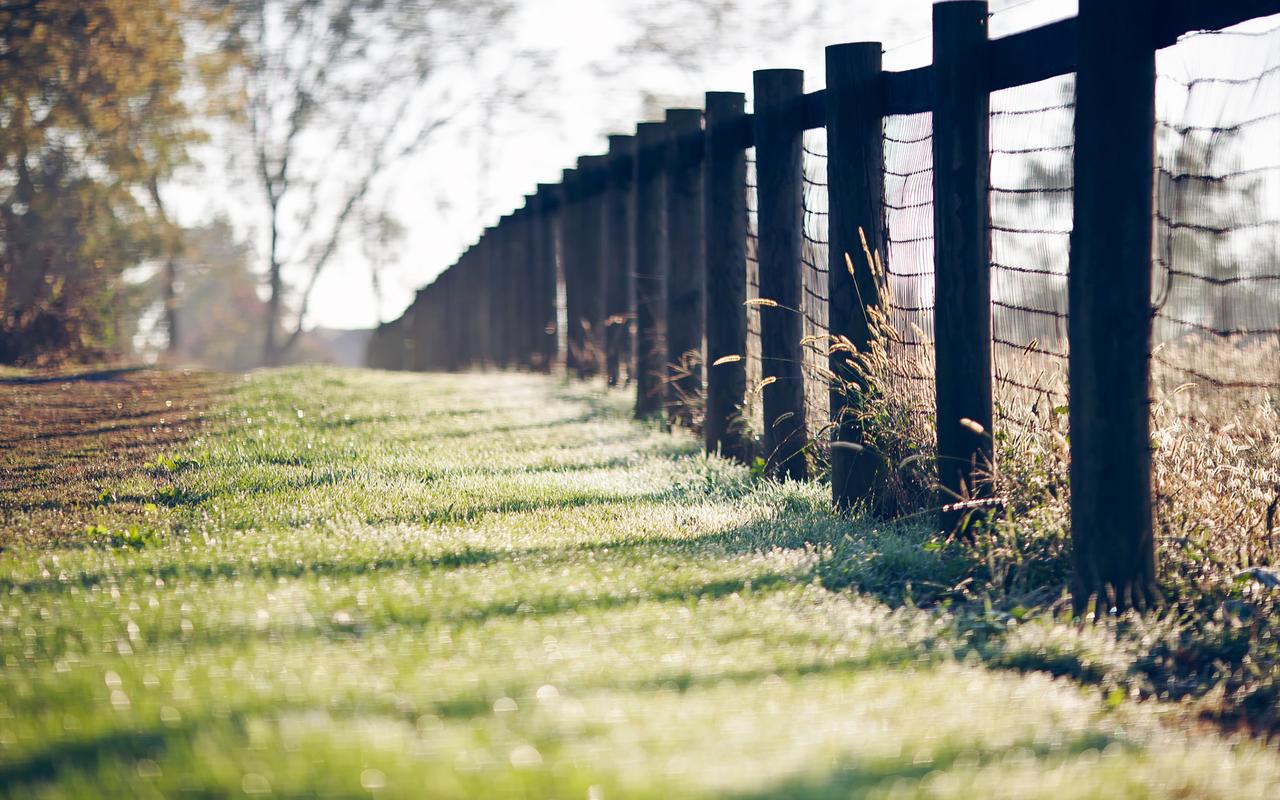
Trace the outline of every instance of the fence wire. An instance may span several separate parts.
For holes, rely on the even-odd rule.
[[[746,200],[747,215],[746,226],[747,334],[746,371],[747,393],[743,414],[755,436],[762,435],[764,428],[763,407],[760,386],[763,376],[760,332],[760,307],[750,302],[760,298],[759,286],[758,235],[758,198],[755,147],[746,149],[747,173]]]
[[[803,137],[803,167],[802,284],[800,312],[803,318],[803,358],[802,371],[805,387],[806,422],[809,437],[820,444],[824,441],[830,415],[828,296],[828,201],[826,131],[824,127],[804,131]]]
[[[933,447],[936,437],[934,422],[935,396],[933,332],[934,265],[932,113],[887,116],[884,121],[884,196],[887,248],[884,260],[886,289],[883,305],[894,334],[886,346],[889,362],[886,389],[900,402],[914,429],[903,432],[923,447]]]
[[[989,114],[991,291],[996,437],[1047,428],[1066,432],[1067,379],[1067,283],[1070,233],[1072,228],[1073,168],[1074,74],[991,93]]]
[[[1210,529],[1239,537],[1266,525],[1263,513],[1280,487],[1280,246],[1280,15],[1225,29],[1191,34],[1157,53],[1156,211],[1153,289],[1152,407],[1156,452],[1154,461],[1158,506],[1163,522],[1184,529]]]

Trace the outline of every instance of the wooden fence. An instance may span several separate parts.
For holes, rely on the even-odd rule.
[[[663,122],[640,122],[634,136],[611,136],[607,154],[580,158],[557,185],[542,185],[419,294],[402,318],[379,328],[368,351],[371,366],[396,369],[464,370],[485,367],[553,371],[632,387],[637,417],[661,414],[677,424],[701,424],[707,448],[744,461],[760,454],[776,476],[805,477],[813,432],[827,429],[834,505],[842,509],[868,501],[875,510],[879,459],[850,408],[858,403],[860,376],[848,368],[849,348],[864,353],[873,334],[868,309],[879,305],[882,282],[865,265],[864,246],[887,258],[884,151],[886,118],[932,113],[933,327],[936,449],[943,526],[953,528],[991,493],[993,402],[989,113],[992,92],[1074,73],[1074,185],[1068,273],[1071,485],[1077,595],[1130,589],[1151,579],[1152,501],[1149,408],[1156,52],[1190,30],[1221,28],[1280,11],[1277,0],[1135,0],[1123,3],[1081,0],[1079,16],[1008,37],[989,40],[986,2],[961,0],[933,6],[933,64],[899,73],[882,69],[880,42],[841,44],[826,49],[826,89],[805,94],[799,70],[756,71],[752,114],[742,93],[708,92],[704,109],[671,109]],[[814,420],[805,400],[803,303],[805,131],[825,130],[828,207],[824,298],[831,387],[828,419]],[[748,314],[759,314],[759,383],[748,381]],[[752,436],[743,410],[758,391],[765,425]],[[749,286],[748,263],[755,258],[759,287]]]

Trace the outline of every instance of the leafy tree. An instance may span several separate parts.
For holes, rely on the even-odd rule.
[[[34,363],[70,353],[103,353],[119,348],[121,336],[111,320],[128,297],[120,277],[124,270],[160,246],[150,225],[154,212],[148,187],[165,179],[186,157],[186,147],[196,135],[178,91],[183,79],[182,3],[178,0],[11,0],[0,5],[0,360]]]

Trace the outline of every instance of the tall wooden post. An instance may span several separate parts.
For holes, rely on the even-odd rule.
[[[667,170],[668,257],[667,280],[667,328],[666,357],[668,373],[666,396],[668,417],[690,427],[694,420],[694,403],[700,402],[702,393],[704,249],[702,183],[703,130],[701,109],[670,109],[665,113],[668,136]]]
[[[473,358],[474,346],[468,325],[470,305],[473,301],[469,289],[469,272],[473,264],[474,247],[469,247],[464,253],[454,269],[454,278],[450,304],[450,325],[449,332],[455,354],[454,371],[464,371],[469,369]]]
[[[957,500],[989,497],[991,490],[989,476],[994,469],[989,224],[989,98],[987,62],[987,2],[956,0],[933,5],[934,89],[933,140],[935,233],[935,301],[936,411],[938,472],[943,504],[954,504]],[[943,530],[960,529],[972,510],[952,510],[942,514]]]
[[[496,308],[496,292],[494,285],[496,275],[496,238],[494,225],[485,228],[477,244],[480,256],[477,266],[477,295],[476,300],[478,338],[481,350],[478,365],[486,370],[496,364],[496,335],[492,322]]]
[[[869,351],[871,336],[868,309],[879,304],[879,284],[864,254],[861,235],[873,253],[886,256],[882,128],[883,106],[881,42],[838,44],[826,48],[827,97],[828,241],[828,321],[831,337],[845,337],[860,353]],[[831,388],[830,401],[834,445],[831,452],[831,477],[834,507],[843,511],[866,499],[875,513],[893,514],[889,501],[874,492],[882,460],[863,438],[856,414],[859,395],[868,388],[863,376],[850,367],[850,353],[836,348],[830,353],[829,368],[840,380]]]
[[[749,460],[750,444],[741,414],[746,394],[746,351],[747,333],[746,310],[746,154],[740,126],[745,112],[745,95],[733,92],[708,92],[705,97],[706,119],[706,151],[704,162],[705,285],[705,323],[707,354],[704,438],[707,451],[745,462]]]
[[[803,73],[799,70],[775,69],[754,72],[754,138],[756,150],[759,238],[759,288],[761,297],[778,305],[760,307],[762,373],[767,384],[763,387],[764,439],[769,470],[780,476],[801,480],[809,475],[805,455],[806,431],[802,361],[802,254],[803,206],[802,125],[799,111],[803,95]]]
[[[563,204],[559,219],[559,233],[561,252],[561,265],[566,314],[565,349],[565,367],[571,374],[579,370],[579,360],[584,348],[583,330],[578,322],[582,315],[583,295],[580,276],[582,271],[581,220],[581,188],[582,176],[577,168],[568,168],[562,172]]]
[[[556,370],[559,357],[558,339],[559,335],[558,307],[560,290],[558,270],[558,221],[562,188],[554,184],[540,184],[538,186],[539,207],[538,222],[540,230],[538,259],[541,278],[541,290],[538,300],[538,323],[540,327],[540,350],[547,372]]]
[[[447,280],[442,312],[441,346],[443,355],[442,368],[451,372],[460,371],[463,363],[465,343],[461,341],[458,329],[458,319],[460,315],[461,259],[446,271]]]
[[[632,308],[634,256],[634,137],[627,135],[610,135],[609,142],[606,229],[606,341],[606,374],[609,385],[619,385],[624,373],[629,380],[633,375],[634,367],[630,362],[631,349],[629,331],[633,316]]]
[[[496,245],[496,259],[495,288],[497,299],[497,311],[492,322],[497,338],[497,366],[501,369],[507,369],[514,366],[513,357],[515,328],[512,317],[513,296],[512,283],[515,278],[512,259],[513,224],[511,213],[502,216],[495,229]]]
[[[538,214],[536,195],[527,195],[521,211],[520,262],[525,277],[521,282],[521,314],[523,363],[531,370],[541,370],[541,357],[539,352],[540,336],[536,319],[540,276],[538,272]]]
[[[488,321],[484,315],[483,291],[484,269],[484,247],[482,236],[471,246],[466,282],[466,306],[468,313],[464,323],[469,342],[467,349],[469,369],[478,370],[483,368],[486,356],[485,330]]]
[[[522,239],[520,231],[521,225],[521,209],[515,209],[508,215],[504,250],[507,263],[507,280],[505,284],[509,349],[508,363],[510,369],[516,369],[524,366],[523,360],[522,343],[524,332],[522,318],[522,295],[524,288],[524,273],[521,252]]]
[[[1076,84],[1074,226],[1071,234],[1068,285],[1071,460],[1072,592],[1075,613],[1082,614],[1093,596],[1102,608],[1142,608],[1156,600],[1149,417],[1149,357],[1152,329],[1151,303],[1155,61],[1149,26],[1160,10],[1149,0],[1118,4],[1094,0],[1080,0],[1078,22],[1079,54]]]
[[[432,288],[430,337],[431,337],[429,369],[433,371],[445,371],[449,353],[445,346],[445,337],[447,329],[448,269],[437,276]]]
[[[515,209],[508,214],[504,221],[503,251],[505,264],[504,305],[506,311],[507,369],[517,369],[523,366],[521,359],[521,341],[523,333],[520,316],[521,300],[520,296],[523,279],[523,271],[520,256],[520,209]]]
[[[606,171],[607,162],[603,155],[581,156],[578,161],[581,193],[581,221],[580,226],[581,256],[579,281],[582,293],[581,315],[577,322],[582,331],[583,355],[578,364],[578,374],[581,379],[600,375],[604,370],[605,253],[604,222]]]
[[[525,318],[529,366],[535,371],[544,371],[545,367],[541,351],[543,323],[539,321],[542,314],[540,303],[543,281],[540,254],[541,219],[542,215],[540,198],[536,191],[525,197],[525,210],[526,218],[523,238],[525,267],[528,275]]]
[[[647,122],[637,125],[636,144],[636,268],[635,275],[636,297],[636,416],[642,418],[661,411],[665,348],[665,275],[667,260],[667,225],[664,165],[666,132],[664,124]]]

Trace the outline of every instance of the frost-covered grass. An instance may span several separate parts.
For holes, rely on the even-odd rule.
[[[1257,744],[1179,728],[1172,707],[1132,701],[1072,664],[1107,674],[1128,657],[1106,632],[1037,619],[981,648],[948,611],[888,606],[855,590],[915,570],[927,578],[937,555],[909,531],[877,531],[828,514],[824,486],[756,482],[743,469],[699,455],[696,440],[630,421],[625,397],[529,376],[432,376],[303,369],[256,374],[239,385],[202,435],[107,493],[140,507],[128,537],[105,529],[120,524],[108,505],[81,547],[8,550],[0,560],[0,795],[15,797],[149,796],[514,797],[1262,797],[1280,787],[1280,756]],[[1029,667],[1085,677],[1103,688],[1054,679]],[[833,580],[830,557],[856,544]]]

